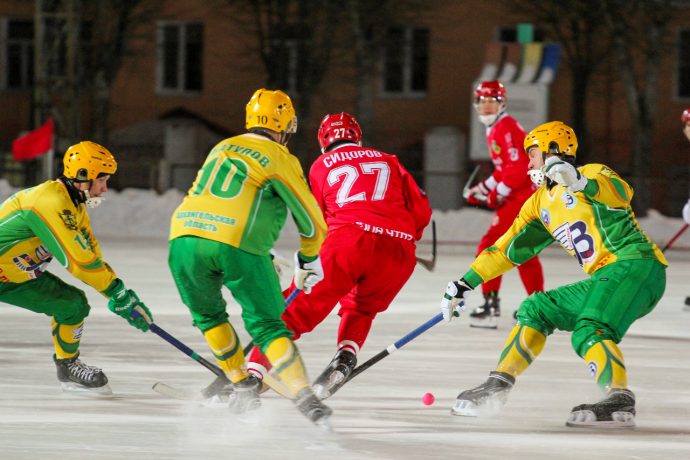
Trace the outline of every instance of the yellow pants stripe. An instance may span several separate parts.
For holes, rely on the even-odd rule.
[[[587,350],[585,354],[585,360],[590,375],[595,378],[597,384],[602,390],[607,391],[613,388],[627,388],[627,374],[624,362],[623,354],[614,342],[610,340],[605,340],[597,343]]]
[[[500,357],[495,371],[504,372],[516,377],[526,370],[529,366],[543,350],[547,337],[535,329],[522,325],[516,325],[510,333]]]
[[[300,354],[293,342],[289,339],[285,337],[281,337],[270,342],[265,351],[266,356],[273,366],[273,370],[294,395],[296,395],[303,389],[309,386],[309,383],[304,364]]]
[[[238,337],[234,329],[229,323],[225,322],[204,332],[205,338],[219,365],[224,371],[228,378],[234,383],[244,380],[248,376],[245,363],[245,357]]]
[[[62,359],[71,358],[77,355],[83,330],[83,321],[74,325],[61,324],[56,322],[54,318],[52,320],[52,336],[54,344],[55,352],[57,358]]]

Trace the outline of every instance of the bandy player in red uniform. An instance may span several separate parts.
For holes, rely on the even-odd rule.
[[[323,154],[312,165],[309,176],[311,188],[328,224],[328,234],[320,252],[325,278],[306,295],[298,295],[281,317],[296,339],[320,324],[340,301],[340,322],[337,339],[337,354],[312,386],[318,397],[324,399],[341,386],[357,363],[357,356],[367,337],[374,319],[378,313],[385,311],[412,274],[416,262],[415,241],[419,240],[431,217],[431,211],[427,197],[395,156],[361,145],[362,131],[353,115],[344,113],[325,115],[318,132],[318,140]],[[270,366],[255,346],[250,355],[248,369],[261,378]]]
[[[496,210],[490,227],[479,243],[477,250],[477,255],[490,246],[508,230],[523,204],[535,190],[527,172],[529,160],[523,146],[525,131],[515,119],[506,113],[506,90],[503,84],[498,81],[482,81],[474,92],[474,105],[480,120],[487,128],[487,140],[494,168],[492,175],[472,188],[466,202],[470,204],[484,204],[491,209]],[[472,327],[497,328],[497,318],[500,314],[500,299],[498,295],[501,284],[501,276],[482,284],[482,291],[486,302],[477,308],[470,314]],[[536,291],[543,291],[544,286],[543,269],[537,256],[518,267],[519,274],[528,295]]]

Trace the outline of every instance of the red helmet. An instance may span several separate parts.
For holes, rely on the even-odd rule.
[[[690,108],[687,109],[683,111],[681,118],[682,122],[685,123],[690,122]]]
[[[492,97],[497,99],[501,101],[505,101],[506,97],[506,90],[504,85],[500,82],[496,80],[491,81],[484,81],[480,83],[474,91],[475,101],[477,103],[480,97]]]
[[[325,116],[321,122],[318,132],[318,140],[322,150],[325,151],[332,143],[345,140],[357,143],[361,143],[362,133],[361,129],[355,118],[351,115],[345,112],[335,114],[329,114]]]

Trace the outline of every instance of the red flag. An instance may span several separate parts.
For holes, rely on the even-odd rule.
[[[42,126],[14,140],[12,144],[13,160],[22,161],[29,160],[44,154],[52,149],[54,128],[53,118],[49,118]]]

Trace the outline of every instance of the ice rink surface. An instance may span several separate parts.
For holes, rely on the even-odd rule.
[[[631,388],[637,396],[637,427],[633,429],[601,430],[567,428],[564,423],[573,405],[599,400],[600,394],[581,361],[571,349],[569,333],[551,335],[541,356],[520,378],[501,414],[485,419],[450,416],[448,411],[459,391],[481,384],[494,366],[512,323],[511,314],[525,295],[516,271],[505,275],[501,294],[503,314],[498,330],[470,329],[467,318],[441,323],[348,383],[328,403],[333,409],[333,433],[323,433],[300,415],[290,402],[267,392],[262,409],[251,419],[234,416],[222,408],[204,408],[197,403],[166,399],[150,389],[158,381],[192,390],[204,388],[215,376],[152,333],[141,333],[107,310],[105,299],[69,275],[54,262],[51,271],[85,290],[93,306],[82,341],[82,357],[87,364],[103,367],[115,395],[109,399],[61,394],[51,358],[50,318],[0,303],[0,459],[68,458],[73,459],[332,459],[547,459],[603,458],[620,459],[669,459],[690,458],[690,312],[682,310],[684,298],[690,294],[690,251],[671,251],[666,294],[654,312],[635,323],[621,345],[626,360]],[[190,316],[180,301],[167,268],[167,245],[163,239],[109,239],[100,239],[106,259],[151,308],[157,324],[209,359],[210,355],[201,334],[191,326]],[[473,246],[441,246],[436,272],[430,273],[419,267],[389,310],[378,317],[360,357],[360,364],[439,312],[438,303],[447,282],[463,273],[472,259]],[[312,378],[319,374],[335,352],[337,316],[332,315],[319,328],[298,342]],[[547,289],[585,278],[577,263],[556,246],[542,252]],[[231,319],[246,342],[237,304],[229,299]],[[420,398],[428,391],[436,396],[435,404],[424,407]]]

